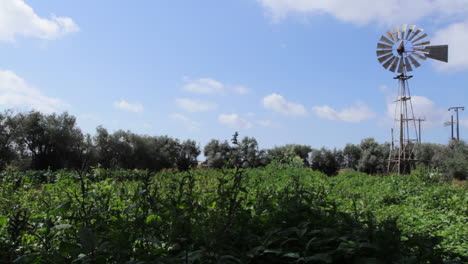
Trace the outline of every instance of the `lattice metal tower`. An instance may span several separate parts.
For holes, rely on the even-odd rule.
[[[406,74],[421,65],[418,60],[425,60],[428,58],[446,62],[448,61],[448,45],[429,46],[430,43],[427,39],[427,34],[423,33],[423,29],[418,28],[414,25],[410,26],[404,25],[395,27],[393,32],[389,30],[380,39],[377,45],[377,54],[378,60],[384,68],[400,75],[393,78],[398,80],[398,87],[397,96],[395,101],[394,126],[392,130],[392,139],[390,153],[388,161],[388,173],[395,172],[399,174],[404,174],[409,173],[415,161],[413,151],[414,147],[418,142],[418,131],[414,114],[409,84],[408,80],[414,76]]]

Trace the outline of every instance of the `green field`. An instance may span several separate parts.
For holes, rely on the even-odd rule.
[[[343,172],[333,178],[309,169],[270,165],[263,169],[196,170],[181,172],[164,171],[154,174],[144,171],[126,171],[95,169],[87,173],[60,171],[55,172],[45,171],[24,172],[6,171],[0,174],[0,263],[146,263],[463,263],[468,261],[468,208],[467,184],[463,183],[443,183],[436,174],[432,176],[416,169],[411,175],[378,177],[356,172]]]

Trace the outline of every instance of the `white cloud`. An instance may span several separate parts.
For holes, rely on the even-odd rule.
[[[243,86],[234,86],[233,89],[235,92],[242,95],[251,93],[251,90]]]
[[[336,110],[327,105],[321,106],[313,106],[313,110],[316,115],[321,118],[331,120],[337,120],[347,122],[354,122],[354,123],[363,121],[371,119],[375,117],[375,115],[369,108],[369,107],[362,103],[357,103],[356,105],[339,111]]]
[[[197,80],[186,80],[186,83],[183,88],[186,91],[194,93],[203,94],[221,95],[224,94],[225,85],[220,82],[216,80],[209,78],[201,78]]]
[[[432,43],[445,44],[449,44],[449,56],[448,63],[440,62],[434,62],[437,69],[445,71],[454,70],[468,70],[468,48],[467,50],[468,42],[468,19],[464,22],[452,24],[436,32],[434,36],[431,41]]]
[[[62,109],[69,106],[60,100],[60,99],[48,97],[42,94],[41,91],[29,85],[21,78],[11,71],[5,70],[7,71],[0,70],[0,105],[8,107],[24,107],[46,113],[50,113],[58,111]]]
[[[437,107],[435,103],[427,97],[421,96],[412,95],[411,100],[413,108],[415,118],[424,118],[426,121],[421,124],[425,127],[437,126],[441,126],[445,122],[450,121],[450,113],[445,107],[444,109]],[[391,102],[387,104],[387,116],[393,120],[395,116],[400,114],[399,111],[395,111],[395,102]]]
[[[144,108],[142,104],[138,103],[130,103],[122,99],[123,100],[117,101],[116,100],[113,104],[114,108],[127,111],[138,113],[144,111]]]
[[[282,19],[291,14],[312,15],[318,15],[325,14],[330,15],[341,21],[351,23],[357,25],[363,25],[373,23],[384,25],[391,25],[403,23],[412,23],[430,15],[434,15],[437,17],[445,16],[449,19],[460,17],[468,14],[468,0],[414,0],[410,1],[390,0],[356,0],[352,1],[346,0],[257,0],[268,12],[276,21]]]
[[[303,116],[307,114],[307,111],[305,107],[301,104],[290,102],[286,100],[283,96],[275,93],[274,93],[265,97],[262,101],[265,108],[269,109],[282,114],[285,115],[292,115]]]
[[[191,131],[199,131],[200,129],[201,124],[199,122],[192,120],[189,118],[181,114],[177,113],[173,113],[168,116],[172,119],[180,122]]]
[[[221,123],[230,127],[238,129],[244,128],[245,129],[251,128],[254,125],[248,121],[241,118],[236,114],[221,114],[220,116],[219,114],[218,121]]]
[[[272,127],[274,125],[272,121],[270,120],[257,120],[256,123],[261,126],[266,127]]]
[[[14,41],[16,36],[31,37],[46,39],[54,39],[70,33],[79,31],[79,28],[71,18],[67,17],[59,17],[52,15],[50,19],[42,18],[37,15],[31,7],[26,4],[23,0],[0,0],[0,40],[7,41]]]
[[[208,111],[216,108],[217,106],[218,105],[212,103],[203,101],[193,100],[186,98],[177,98],[176,100],[176,104],[181,108],[189,112],[195,112]]]

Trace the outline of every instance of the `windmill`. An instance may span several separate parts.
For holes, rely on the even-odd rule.
[[[440,45],[432,46],[424,30],[413,25],[409,26],[405,25],[400,26],[395,26],[393,32],[389,30],[381,37],[378,43],[376,52],[378,60],[384,68],[399,75],[393,78],[398,80],[398,91],[395,103],[394,127],[392,130],[392,139],[390,153],[388,161],[388,172],[396,172],[399,174],[404,174],[409,172],[414,161],[413,149],[418,140],[418,131],[416,125],[408,80],[414,76],[406,74],[421,66],[421,62],[429,58],[444,62],[448,62],[448,45]],[[398,136],[394,138],[393,134],[394,130]]]

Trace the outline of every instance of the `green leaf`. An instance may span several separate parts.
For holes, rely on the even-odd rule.
[[[188,260],[192,262],[193,262],[200,259],[203,256],[204,250],[195,250],[197,251],[192,251],[187,254]]]
[[[62,241],[59,246],[59,252],[62,254],[71,255],[79,249],[79,246],[75,244],[63,241]]]
[[[71,205],[71,203],[72,202],[68,201],[64,203],[55,208],[54,210],[49,213],[49,215],[56,215],[66,211],[70,209]]]
[[[84,250],[88,251],[86,252],[90,252],[92,251],[97,247],[98,243],[97,237],[95,233],[91,230],[85,227],[83,227],[79,229],[79,233],[80,241]]]
[[[221,257],[220,258],[218,263],[243,263],[239,259],[231,255],[225,255]]]
[[[0,227],[6,226],[8,218],[6,217],[8,216],[0,216]]]
[[[33,218],[42,218],[47,216],[47,214],[45,213],[39,213],[41,214],[36,214],[31,217]]]
[[[263,252],[264,254],[268,254],[281,255],[282,253],[282,251],[280,250],[269,249],[265,249]]]
[[[127,214],[138,205],[135,204],[132,204],[126,208],[123,213],[126,214]]]
[[[161,219],[161,217],[157,215],[153,214],[151,215],[150,215],[146,218],[145,223],[148,224],[154,221],[160,221]]]
[[[69,224],[60,224],[62,225],[57,225],[52,228],[59,229],[67,229],[73,226]]]
[[[375,258],[360,258],[356,260],[355,263],[366,264],[377,264],[382,263],[382,262]]]
[[[293,258],[299,258],[300,256],[300,254],[295,252],[290,252],[288,253],[287,253],[283,255],[284,257]]]
[[[308,262],[317,262],[328,263],[332,263],[332,259],[329,254],[323,253],[319,253],[321,254],[316,254],[316,255],[304,258],[305,261]]]

